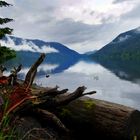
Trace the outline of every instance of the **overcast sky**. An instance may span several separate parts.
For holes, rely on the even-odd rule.
[[[9,2],[14,5],[9,8],[0,8],[0,17],[9,17],[14,19],[15,21],[6,25],[14,28],[13,35],[19,37],[35,39],[42,39],[46,41],[54,41],[59,42],[66,45],[70,48],[82,53],[87,51],[91,51],[102,47],[108,43],[120,33],[140,26],[140,0],[6,0],[4,1]]]

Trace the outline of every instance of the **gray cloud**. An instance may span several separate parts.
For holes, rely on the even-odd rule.
[[[65,5],[65,0],[60,1],[56,0],[52,0],[51,2],[48,0],[39,0],[41,1],[35,0],[13,0],[13,2],[14,6],[9,8],[0,9],[0,15],[13,18],[15,19],[15,22],[8,24],[7,26],[14,28],[14,35],[17,36],[25,38],[33,38],[42,39],[48,41],[55,41],[66,44],[67,45],[74,49],[84,52],[85,51],[93,50],[101,47],[108,43],[115,37],[120,33],[131,29],[136,27],[140,25],[139,12],[140,14],[140,4],[138,4],[130,11],[125,14],[121,15],[119,20],[117,21],[113,21],[114,18],[113,15],[107,16],[106,17],[105,13],[100,13],[87,8],[83,11],[82,9],[81,13],[85,14],[87,13],[91,16],[91,20],[92,20],[92,16],[94,16],[101,19],[101,24],[95,25],[97,24],[86,24],[82,21],[78,21],[74,19],[70,18],[62,18],[61,15],[61,8],[63,8],[63,2]],[[127,0],[115,0],[114,3],[125,1],[129,1]],[[75,47],[76,45],[74,44],[79,44],[80,47]]]
[[[77,22],[71,19],[65,19],[61,21],[57,21],[54,25],[53,23],[52,28],[48,28],[46,32],[47,32],[48,35],[56,40],[60,40],[65,43],[74,43],[83,42],[91,39],[92,37],[93,39],[93,35],[98,28],[99,27],[95,25],[91,25],[85,24],[81,22]]]
[[[61,42],[65,44],[70,44],[68,45],[72,46],[72,44],[76,44],[78,43],[83,44],[87,44],[87,45],[91,43],[92,41],[93,45],[91,46],[94,46],[96,50],[99,47],[94,45],[94,44],[98,44],[95,42],[101,43],[102,41],[102,45],[104,42],[104,45],[113,39],[117,34],[115,33],[116,29],[116,25],[112,24],[113,23],[108,23],[97,25],[89,25],[81,22],[77,22],[71,19],[65,19],[61,21],[57,21],[55,24],[51,25],[51,28],[47,28],[46,31],[46,35],[50,37],[52,40],[52,38],[56,41]],[[86,49],[86,45],[81,45],[81,47],[85,47],[85,51]],[[115,35],[112,35],[113,33]],[[110,37],[111,34],[112,36]]]
[[[127,19],[133,20],[132,19],[134,20],[135,19],[140,19],[140,15],[139,17],[140,11],[140,3],[138,3],[137,6],[135,6],[132,10],[127,13],[123,15],[122,16],[121,18],[126,20]]]
[[[91,17],[95,12],[96,11],[91,11],[90,13]]]
[[[43,5],[37,2],[35,2],[33,7],[33,0],[29,0],[28,4],[30,5],[26,6],[27,1],[25,0],[20,0],[22,1],[17,1],[15,6],[10,9],[12,12],[10,13],[15,13],[12,15],[16,21],[10,25],[14,28],[15,28],[14,33],[19,36],[21,35],[26,37],[27,38],[37,38],[44,39],[47,41],[56,41],[67,44],[80,43],[87,41],[93,40],[98,41],[99,39],[98,37],[100,33],[101,27],[103,25],[92,25],[86,24],[80,21],[75,21],[72,19],[66,19],[58,20],[55,18],[56,14],[55,12],[57,8],[58,8],[56,3],[45,4]],[[94,11],[90,11],[90,14],[94,14],[96,12]],[[41,1],[45,3],[47,2],[45,1]],[[5,14],[8,15],[8,13]],[[5,12],[4,10],[3,13]]]
[[[128,1],[135,1],[133,0],[114,0],[113,3],[114,4],[120,3]]]

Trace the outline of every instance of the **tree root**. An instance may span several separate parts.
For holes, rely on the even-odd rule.
[[[32,65],[27,74],[25,78],[25,81],[21,84],[20,85],[17,81],[17,75],[18,73],[21,69],[21,64],[18,68],[14,68],[9,77],[6,78],[12,77],[10,82],[13,87],[12,88],[11,93],[7,93],[10,95],[8,97],[9,103],[6,109],[6,111],[0,111],[1,116],[0,117],[1,119],[5,114],[8,115],[15,115],[26,110],[26,112],[29,108],[35,112],[45,120],[48,120],[54,123],[58,128],[58,129],[68,132],[68,130],[65,126],[59,119],[56,115],[46,110],[49,110],[57,108],[55,107],[63,106],[68,104],[74,100],[78,98],[86,95],[90,95],[96,93],[96,91],[93,91],[85,93],[83,92],[87,89],[86,88],[85,86],[78,87],[73,93],[68,93],[68,89],[58,90],[59,87],[57,86],[53,88],[39,88],[33,89],[32,86],[34,79],[36,75],[38,66],[42,63],[45,57],[45,54],[41,54],[41,55],[36,62]],[[13,80],[12,82],[12,78],[14,78]]]

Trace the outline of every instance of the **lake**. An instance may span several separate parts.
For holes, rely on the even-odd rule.
[[[52,61],[46,58],[44,62],[42,63],[38,69],[38,73],[35,80],[35,83],[42,86],[49,86],[53,87],[57,85],[61,88],[59,89],[68,88],[70,92],[74,91],[77,87],[85,85],[87,87],[87,91],[91,91],[93,90],[97,91],[97,93],[93,95],[90,96],[90,97],[104,100],[125,105],[136,108],[136,109],[140,110],[140,71],[139,66],[140,66],[139,62],[135,64],[134,62],[122,62],[118,61],[102,62],[98,63],[93,60],[85,58],[78,59],[74,60],[69,59],[65,61],[61,62],[56,61]],[[37,59],[39,55],[28,54],[27,56],[21,57],[21,54],[19,54],[18,57],[7,62],[5,64],[9,71],[5,72],[7,76],[10,72],[11,67],[16,66],[19,64],[23,64],[23,67],[19,75],[20,78],[24,79],[25,75],[27,72],[31,64]],[[50,76],[49,78],[45,78],[48,73]]]

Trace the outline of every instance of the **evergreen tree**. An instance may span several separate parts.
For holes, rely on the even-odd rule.
[[[11,49],[4,46],[3,45],[2,47],[0,43],[0,64],[1,63],[16,56],[16,52],[13,50],[11,50]],[[1,28],[0,26],[0,39],[1,39],[7,34],[11,34],[13,30],[14,29],[12,29],[8,27],[5,27]],[[7,18],[1,18],[0,16],[0,25],[6,24],[7,23],[13,21],[13,19]],[[4,1],[0,1],[0,7],[7,7],[12,5]]]
[[[11,34],[13,30],[14,29],[8,28],[10,27],[6,27],[4,28],[0,28],[0,39],[1,39],[7,34]],[[0,18],[0,25],[6,24],[7,23],[13,21],[13,19],[5,18]],[[5,7],[10,6],[12,5],[4,1],[0,1],[0,7]]]

